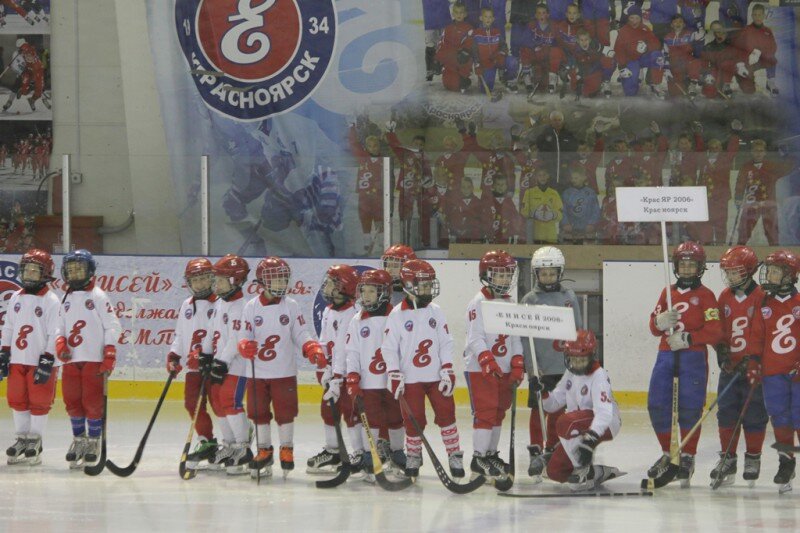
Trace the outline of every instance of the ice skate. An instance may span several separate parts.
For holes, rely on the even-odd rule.
[[[463,462],[463,451],[456,451],[449,454],[448,459],[449,466],[450,472],[453,478],[458,479],[465,477],[465,472]]]
[[[279,459],[281,464],[281,468],[283,472],[284,479],[288,476],[289,472],[291,472],[294,468],[294,463],[293,446],[281,446],[279,450]]]
[[[487,454],[481,454],[477,452],[474,454],[470,464],[471,480],[476,478],[479,476],[483,476],[487,478],[494,478],[499,477],[501,473],[496,466],[490,459]]]
[[[595,484],[594,480],[595,476],[595,472],[593,466],[590,464],[585,466],[575,468],[567,481],[569,487],[571,491],[576,492],[585,491],[594,488]]]
[[[733,96],[733,92],[732,88],[730,84],[726,83],[727,84],[724,84],[722,89],[721,92],[724,98],[728,98],[729,99]]]
[[[384,464],[390,463],[392,451],[388,440],[379,438],[377,441],[376,446],[380,460]]]
[[[42,443],[42,437],[39,435],[29,435],[26,442],[25,455],[28,465],[33,466],[41,464],[41,454],[43,450]]]
[[[651,479],[655,479],[659,478],[665,474],[669,467],[671,463],[670,459],[670,455],[665,453],[655,462],[647,472],[647,476]]]
[[[691,477],[693,476],[695,464],[695,456],[688,454],[681,454],[679,470],[676,478],[680,481],[682,488],[688,488],[690,485]]]
[[[272,446],[265,448],[259,448],[256,456],[251,458],[248,464],[251,479],[256,479],[259,477],[272,477],[272,466],[274,463],[274,450]]]
[[[486,456],[493,465],[497,468],[501,475],[506,475],[509,471],[509,465],[501,459],[497,450],[486,453]]]
[[[530,455],[530,465],[528,471],[529,476],[533,477],[536,482],[542,481],[541,480],[547,467],[548,462],[553,453],[552,449],[546,448],[543,453],[538,445],[528,446],[528,448]]]
[[[698,96],[700,93],[701,88],[699,82],[695,80],[691,80],[687,92],[688,96],[692,99]]]
[[[556,73],[550,72],[548,75],[548,94],[555,94],[558,82],[558,77]]]
[[[761,465],[761,454],[753,454],[745,453],[744,462],[743,479],[748,482],[748,486],[752,488],[755,486],[755,481],[759,478]]]
[[[12,465],[24,463],[26,462],[25,451],[27,447],[27,439],[25,435],[17,434],[17,440],[6,451],[8,457],[7,462],[8,465]]]
[[[612,94],[611,89],[610,81],[606,80],[601,83],[601,87],[600,88],[601,92],[605,98],[610,98]]]
[[[421,455],[408,455],[406,458],[405,476],[413,479],[419,477],[419,470],[423,462]]]
[[[780,94],[779,90],[777,86],[775,78],[768,78],[766,81],[766,90],[771,96],[776,97]]]
[[[30,25],[34,25],[36,22],[34,14],[32,12],[28,12],[24,17],[24,20],[30,24]]]
[[[82,469],[84,465],[84,458],[87,442],[87,438],[83,435],[77,437],[75,437],[69,448],[65,458],[68,463],[70,469]]]
[[[208,469],[210,470],[219,471],[224,470],[227,460],[233,455],[234,451],[235,443],[223,441],[222,445],[219,445],[213,458],[209,459],[208,464]]]
[[[401,474],[405,469],[407,460],[406,455],[403,449],[397,450],[391,450],[390,461],[393,470]]]
[[[735,475],[737,471],[737,456],[734,454],[725,454],[724,452],[720,452],[718,461],[710,474],[712,488],[716,486],[716,481],[719,477],[719,486],[724,486],[733,484],[735,480]]]
[[[86,446],[84,454],[84,466],[95,466],[99,463],[101,452],[101,437],[89,437],[86,441]]]
[[[211,440],[202,439],[196,445],[194,451],[188,455],[186,465],[190,470],[204,469],[208,467],[208,462],[214,458],[218,447],[216,439],[209,439]],[[205,462],[205,464],[200,464]]]
[[[349,456],[350,468],[350,475],[354,478],[358,479],[362,478],[364,474],[362,462],[362,458],[364,454],[361,450],[357,450]]]
[[[666,92],[661,86],[653,84],[650,84],[650,88],[652,95],[659,99],[665,99],[666,95]]]
[[[783,452],[779,452],[779,467],[773,482],[779,485],[779,493],[783,494],[792,490],[792,480],[795,476],[796,459]]]
[[[376,479],[374,474],[372,454],[365,450],[361,457],[361,469],[364,473],[363,481],[369,483],[375,483]]]
[[[309,474],[329,474],[337,472],[341,465],[341,461],[338,450],[325,448],[318,454],[307,460],[307,468],[306,472]]]
[[[229,458],[225,461],[225,470],[228,475],[239,475],[246,474],[248,471],[249,462],[253,459],[253,455],[247,443],[236,443],[233,447],[233,452]]]

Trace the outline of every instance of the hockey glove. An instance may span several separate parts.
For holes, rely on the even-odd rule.
[[[511,358],[511,380],[518,385],[523,381],[525,374],[525,369],[524,360],[522,355],[516,355]]]
[[[183,368],[180,362],[180,356],[174,353],[175,352],[170,352],[167,357],[166,368],[168,372],[177,376],[181,372]]]
[[[99,374],[105,374],[110,375],[113,371],[115,367],[116,357],[116,347],[113,345],[106,345],[103,350],[103,360],[99,368]]]
[[[600,441],[600,437],[594,431],[590,430],[581,436],[577,446],[578,461],[581,466],[586,466],[591,464],[594,451]]]
[[[483,375],[487,377],[492,376],[497,378],[501,378],[503,374],[502,370],[496,361],[495,358],[491,352],[487,350],[480,353],[478,357],[478,361]]]
[[[446,397],[450,397],[454,394],[455,379],[455,375],[451,364],[444,364],[440,370],[440,382],[437,389]]]
[[[717,360],[719,368],[724,372],[728,373],[732,372],[732,366],[730,358],[730,350],[728,345],[722,344],[718,344],[715,348],[717,355]]]
[[[748,78],[749,76],[749,72],[747,68],[743,62],[740,62],[736,64],[736,71],[737,75],[743,78]]]
[[[750,385],[761,383],[761,364],[759,359],[755,357],[751,356],[748,360],[744,368],[744,376],[747,381]]]
[[[395,400],[399,400],[399,398],[404,392],[404,387],[405,377],[401,372],[397,371],[390,371],[387,376],[387,388],[391,393],[395,399]]]
[[[60,361],[66,363],[71,359],[71,355],[66,337],[62,336],[57,336],[55,343],[55,347],[56,355]]]
[[[748,64],[750,65],[754,65],[759,62],[762,52],[758,49],[754,49],[750,54],[748,57]]]
[[[471,54],[466,50],[462,49],[457,52],[456,57],[457,63],[461,65],[468,63],[471,58]]]
[[[317,380],[323,387],[323,388],[327,387],[328,383],[332,379],[333,375],[332,367],[329,364],[322,369],[318,369],[316,372],[316,376]]]
[[[213,359],[209,371],[209,375],[210,379],[213,384],[222,384],[227,374],[228,374],[229,368],[227,363],[218,359]]]
[[[311,364],[316,365],[318,369],[322,369],[326,367],[328,363],[323,349],[319,342],[312,340],[303,343],[302,350],[303,356],[307,358]]]
[[[626,79],[630,78],[634,75],[633,74],[631,70],[627,68],[623,68],[619,70],[619,78],[622,79]]]
[[[643,41],[638,41],[636,45],[636,52],[639,54],[644,54],[647,50],[647,44]]]
[[[199,352],[200,352],[199,348],[195,348],[188,353],[187,360],[187,370],[198,370],[200,365],[199,364]]]
[[[51,376],[53,367],[55,362],[55,358],[52,354],[44,352],[40,357],[37,368],[34,374],[34,384],[43,384],[47,383]]]
[[[338,401],[341,393],[342,378],[341,375],[336,374],[328,381],[328,385],[326,390],[323,396],[323,400],[326,401],[333,399],[334,403]]]
[[[244,359],[251,360],[255,359],[258,349],[258,344],[255,340],[242,339],[237,343],[237,348],[239,353]]]
[[[663,79],[667,81],[668,81],[674,78],[673,73],[672,75],[671,69],[667,68],[663,70]]]
[[[8,376],[10,360],[11,355],[9,347],[2,347],[0,350],[0,380],[1,380]]]
[[[214,359],[213,353],[204,353],[201,351],[198,356],[199,360],[199,369],[201,373],[205,376],[209,376]]]
[[[350,397],[354,399],[358,397],[363,397],[363,393],[360,387],[360,376],[357,372],[352,372],[347,375],[346,383],[346,387],[347,393]]]
[[[666,331],[676,326],[681,317],[680,313],[675,310],[669,310],[658,314],[655,318],[655,325],[658,330],[662,331]]]
[[[675,332],[667,337],[667,342],[670,347],[671,351],[677,351],[689,348],[692,344],[691,340],[691,336],[688,332],[682,331],[678,331],[680,332]]]

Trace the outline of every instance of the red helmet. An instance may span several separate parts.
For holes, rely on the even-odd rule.
[[[479,274],[481,282],[499,295],[505,295],[509,293],[514,282],[514,278],[517,268],[516,260],[503,250],[493,250],[485,253],[479,263]],[[509,274],[506,283],[498,283],[494,279],[497,274]]]
[[[415,296],[419,302],[425,305],[439,294],[439,282],[436,278],[436,273],[433,267],[427,261],[416,259],[412,259],[405,262],[401,268],[400,273],[400,278],[405,292]],[[422,294],[420,290],[420,283],[430,282],[430,294]]]
[[[281,258],[272,256],[262,259],[258,264],[256,270],[256,280],[262,285],[270,297],[283,297],[287,293],[291,270],[287,262]],[[273,281],[284,281],[283,287],[272,288]]]
[[[409,246],[402,244],[395,244],[386,249],[381,258],[383,269],[388,271],[391,269],[399,269],[407,261],[411,259],[417,259],[414,250]]]
[[[722,256],[720,260],[720,267],[724,284],[731,288],[743,286],[754,275],[758,268],[758,259],[755,253],[751,248],[741,245],[737,245],[727,250]]]
[[[760,272],[759,281],[765,291],[771,294],[782,294],[790,292],[793,286],[797,283],[800,270],[800,257],[793,253],[787,250],[778,250],[768,255],[764,262]],[[784,272],[780,282],[773,282],[769,281],[768,273],[770,266],[780,266]]]
[[[673,270],[676,277],[680,278],[678,271],[678,265],[681,260],[694,260],[697,264],[697,273],[693,278],[699,279],[702,275],[706,268],[706,254],[702,245],[691,241],[687,241],[676,247],[672,254]]]
[[[206,298],[211,295],[212,291],[213,279],[214,272],[212,263],[206,258],[197,258],[189,261],[185,268],[184,276],[189,290],[195,298]],[[191,280],[205,276],[206,280],[198,280],[194,282]]]
[[[327,270],[322,289],[323,296],[330,304],[333,300],[333,291],[326,292],[326,285],[328,281],[332,282],[334,289],[347,300],[353,300],[356,296],[356,291],[359,280],[359,275],[355,268],[349,265],[342,264],[332,266]]]
[[[238,255],[231,254],[227,254],[216,262],[213,266],[213,271],[216,276],[224,277],[228,278],[231,285],[235,287],[240,287],[246,282],[250,269],[246,260]]]
[[[579,329],[575,340],[564,342],[563,349],[565,356],[565,366],[574,374],[585,374],[589,371],[591,362],[595,359],[597,344],[597,340],[594,333],[591,330]]]
[[[184,273],[184,277],[187,279],[194,276],[208,274],[213,274],[214,268],[211,262],[206,258],[196,258],[189,261],[186,265]]]
[[[357,288],[357,293],[359,297],[359,302],[362,307],[368,311],[372,311],[378,308],[383,303],[389,301],[392,290],[392,285],[393,281],[391,276],[386,270],[379,269],[365,271],[361,276]],[[364,303],[362,296],[362,288],[365,286],[374,286],[377,290],[377,299],[375,303],[369,305]]]
[[[22,284],[26,289],[37,290],[41,289],[45,284],[53,280],[54,262],[50,254],[44,250],[35,248],[27,251],[21,258],[19,265],[19,277]],[[25,280],[24,266],[27,264],[34,264],[40,266],[40,279],[36,280]]]

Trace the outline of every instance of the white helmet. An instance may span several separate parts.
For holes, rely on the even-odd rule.
[[[546,291],[558,290],[558,287],[563,275],[565,266],[565,259],[561,250],[555,247],[549,246],[545,246],[536,250],[533,255],[531,261],[531,266],[532,286],[538,285]],[[557,282],[553,284],[543,285],[539,283],[537,270],[542,268],[558,268],[558,273]]]
[[[22,45],[26,44],[26,40],[24,38],[20,38],[16,40],[16,48],[20,48]]]

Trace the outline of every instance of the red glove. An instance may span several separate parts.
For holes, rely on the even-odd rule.
[[[511,359],[511,380],[518,385],[524,380],[525,375],[525,371],[524,360],[522,355],[514,355]]]
[[[71,355],[67,341],[67,338],[63,336],[57,336],[55,343],[55,347],[56,355],[60,361],[66,363],[71,359]]]
[[[237,347],[240,355],[244,358],[248,360],[253,360],[257,354],[258,348],[258,343],[253,340],[243,339],[238,342]]]
[[[176,375],[180,373],[183,368],[180,363],[180,356],[173,352],[168,353],[166,368],[168,372]]]
[[[201,349],[197,348],[191,351],[190,351],[187,357],[187,368],[190,370],[199,370],[199,353]]]
[[[354,399],[357,397],[362,397],[363,395],[362,391],[360,387],[360,376],[357,372],[352,372],[347,375],[346,384],[346,389],[349,396]]]
[[[112,345],[105,345],[103,352],[103,360],[101,364],[99,369],[99,373],[105,373],[110,375],[113,371],[115,366],[116,358],[116,347]]]
[[[502,370],[497,363],[493,354],[489,351],[482,351],[478,357],[478,361],[484,376],[493,376],[499,378],[503,376]]]
[[[757,384],[761,382],[761,365],[760,360],[752,356],[748,361],[746,368],[745,377],[748,383],[752,385]]]
[[[303,356],[307,358],[311,363],[316,365],[318,368],[323,369],[328,364],[323,350],[319,342],[312,340],[306,342],[302,347]]]

